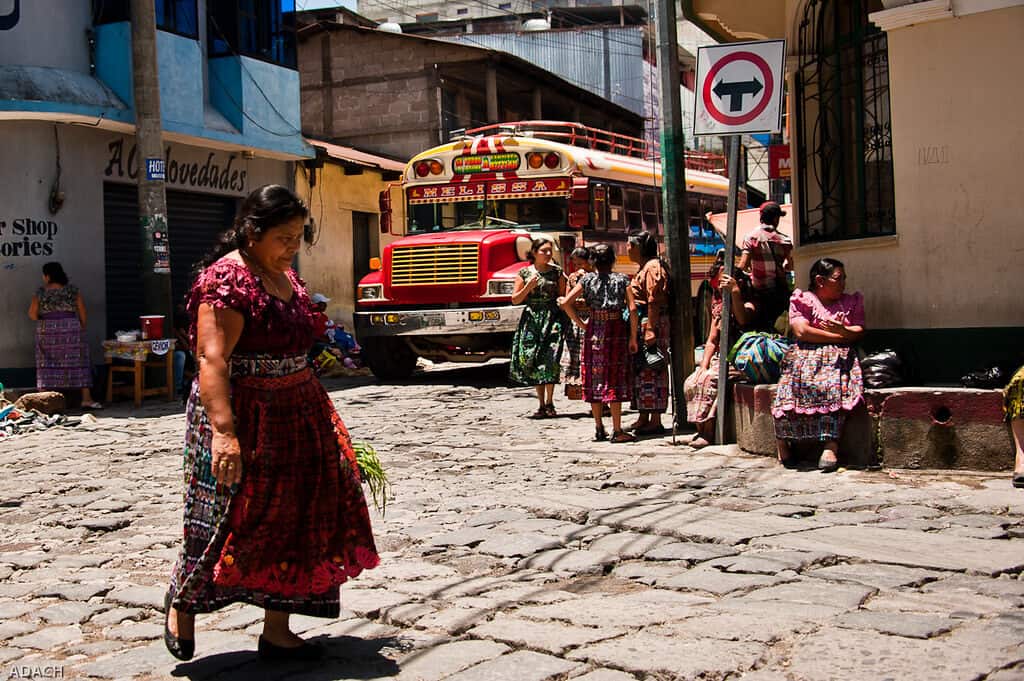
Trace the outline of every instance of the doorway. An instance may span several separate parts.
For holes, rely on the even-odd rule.
[[[353,211],[352,216],[352,250],[354,283],[353,288],[354,296],[358,297],[358,284],[362,278],[371,272],[369,261],[376,250],[374,240],[376,233],[377,216],[375,214]]]

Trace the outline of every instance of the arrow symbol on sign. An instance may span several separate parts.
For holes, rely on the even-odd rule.
[[[730,112],[737,112],[742,110],[742,106],[743,96],[748,94],[756,96],[763,88],[763,84],[755,77],[751,80],[747,81],[727,82],[723,80],[718,82],[713,89],[714,94],[721,99],[729,98],[729,108]]]

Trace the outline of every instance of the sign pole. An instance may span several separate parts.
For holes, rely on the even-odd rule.
[[[671,332],[670,375],[673,410],[673,435],[686,418],[686,405],[682,382],[694,369],[694,338],[689,249],[689,229],[685,174],[685,140],[683,136],[675,0],[659,0],[656,5],[658,42],[657,51],[661,96],[661,148],[663,207],[663,219],[666,254],[670,269],[675,308],[670,313]]]
[[[138,179],[138,201],[142,248],[140,279],[144,307],[142,315],[163,315],[170,321],[173,309],[165,185],[165,162],[162,137],[162,125],[157,57],[155,12],[152,0],[131,0],[132,55],[137,145],[138,153],[142,161]]]
[[[716,431],[716,444],[725,444],[726,422],[729,398],[728,383],[728,354],[735,339],[730,338],[731,292],[724,292],[719,339],[719,359]],[[729,175],[729,190],[727,202],[727,231],[725,241],[724,273],[729,277],[733,276],[735,259],[734,254],[736,231],[738,194],[740,136],[735,135],[723,138],[729,143],[728,171]]]

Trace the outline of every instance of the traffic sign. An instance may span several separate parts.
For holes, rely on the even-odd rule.
[[[783,75],[785,44],[784,39],[708,46],[698,48],[694,135],[728,135],[750,133],[777,132],[781,130]]]

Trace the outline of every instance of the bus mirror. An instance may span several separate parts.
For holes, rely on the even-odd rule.
[[[568,218],[568,225],[573,228],[583,228],[587,226],[589,221],[589,206],[590,202],[589,189],[587,182],[587,178],[574,178],[574,185],[570,196]]]
[[[381,233],[387,234],[391,233],[393,217],[390,192],[390,186],[379,193],[380,227]]]

